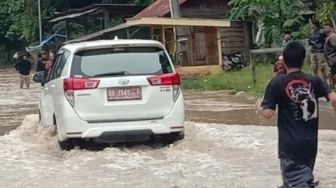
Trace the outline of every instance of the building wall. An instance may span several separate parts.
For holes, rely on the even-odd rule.
[[[205,0],[207,1],[201,0],[190,0],[185,3],[181,5],[181,9],[182,17],[199,18],[223,19],[227,19],[229,16],[229,6],[227,5],[228,1],[226,0]]]
[[[250,33],[251,28],[250,24],[246,22],[231,22],[231,27],[227,28],[221,28],[220,31],[222,50],[222,54],[227,54],[235,52],[241,52],[244,54],[245,60],[248,60],[247,56],[248,56],[250,48],[252,43],[252,39],[251,32]]]
[[[222,53],[225,54],[235,52],[242,52],[246,60],[247,60],[248,53],[252,45],[251,28],[250,24],[245,22],[231,22],[231,27],[227,28],[220,28],[220,34],[222,49]],[[182,17],[197,18],[222,19],[229,19],[229,11],[230,9],[228,5],[228,0],[190,0],[185,3],[181,5],[181,9]]]

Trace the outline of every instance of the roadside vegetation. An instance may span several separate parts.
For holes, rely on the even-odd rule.
[[[263,96],[265,88],[268,82],[274,77],[273,68],[273,64],[258,64],[256,67],[256,77],[257,81],[255,85],[253,83],[252,70],[248,66],[245,70],[230,72],[222,72],[218,74],[204,77],[200,77],[195,79],[182,80],[182,85],[183,89],[197,90],[201,91],[222,90],[229,90],[234,94],[241,91],[245,92],[250,95],[257,96]],[[307,63],[304,68],[305,72],[309,72],[310,68]]]
[[[204,77],[200,77],[195,79],[185,80],[182,81],[182,87],[185,89],[198,90],[202,91],[209,90],[229,90],[233,93],[240,92],[238,91],[243,91],[249,94],[259,96],[263,94],[264,89],[266,85],[274,75],[272,69],[272,64],[261,64],[256,67],[256,75],[257,81],[255,86],[253,83],[252,72],[251,68],[247,68],[243,70],[239,71],[229,72],[222,72],[218,74]]]

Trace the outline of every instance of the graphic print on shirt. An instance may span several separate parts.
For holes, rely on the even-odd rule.
[[[286,88],[286,93],[290,100],[291,100],[293,113],[296,120],[300,120],[302,119],[306,121],[312,120],[317,118],[318,117],[317,106],[317,101],[315,97],[314,93],[309,82],[305,80],[294,80],[290,82],[289,82]]]

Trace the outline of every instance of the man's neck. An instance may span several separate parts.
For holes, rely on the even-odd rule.
[[[299,72],[302,71],[302,68],[288,68],[287,71],[287,73]]]
[[[330,32],[326,35],[329,37],[334,34],[336,33],[333,31],[331,32]]]

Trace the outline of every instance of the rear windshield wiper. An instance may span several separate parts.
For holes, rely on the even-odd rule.
[[[116,76],[129,75],[130,73],[126,71],[119,71],[117,72],[113,72],[100,74],[94,75],[94,77],[98,77],[111,76]]]

